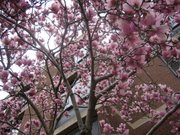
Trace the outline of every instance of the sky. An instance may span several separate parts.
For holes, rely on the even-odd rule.
[[[51,37],[50,41],[48,41],[49,38],[47,33],[46,32],[42,32],[42,35],[44,36],[42,36],[45,41],[45,43],[49,42],[50,46],[48,47],[48,45],[45,45],[46,47],[52,49],[55,48],[54,43],[54,38]],[[29,51],[25,54],[31,59],[34,59],[36,57],[36,53],[33,51]],[[1,100],[8,96],[8,93],[4,91],[1,89],[0,90],[0,100]],[[18,67],[13,65],[12,70],[17,72],[22,70]],[[68,6],[69,4],[70,6],[71,1],[69,0],[66,1]],[[52,5],[50,4],[52,3],[48,3],[48,6]],[[1,81],[0,83],[1,85]]]
[[[8,93],[4,91],[0,91],[0,100],[1,100],[8,96]]]

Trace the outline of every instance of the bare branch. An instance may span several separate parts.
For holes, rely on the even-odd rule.
[[[110,91],[111,90],[118,84],[118,81],[116,81],[114,82],[105,88],[104,87],[104,91],[103,89],[102,92],[97,94],[96,97],[98,99],[103,95]]]
[[[104,80],[109,78],[113,76],[113,74],[111,73],[100,77],[95,78],[95,82],[97,83]]]
[[[164,117],[162,117],[162,119],[152,127],[146,135],[153,135],[153,133],[166,121],[175,111],[176,113],[176,110],[180,108],[180,102],[174,106],[171,110],[164,115]]]
[[[39,111],[32,101],[23,93],[19,93],[31,106],[35,112],[43,127],[47,135],[48,133],[49,135],[49,131],[45,122],[43,119],[43,118],[40,113]]]
[[[0,120],[0,123],[4,123],[10,126],[14,129],[18,131],[20,133],[24,135],[26,135],[26,134],[16,127],[10,123],[9,122]]]

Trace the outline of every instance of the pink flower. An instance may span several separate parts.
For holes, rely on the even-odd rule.
[[[92,44],[92,45],[95,49],[96,47],[97,49],[98,43],[97,41],[93,41]]]
[[[93,8],[89,8],[87,14],[87,18],[90,20],[94,19],[93,18],[96,14]]]
[[[105,123],[103,127],[103,132],[106,133],[111,133],[113,130],[113,128],[110,124],[106,123]]]
[[[21,0],[18,4],[19,8],[24,9],[26,9],[30,7],[30,5],[27,1],[23,0]]]
[[[171,56],[171,54],[169,50],[166,51],[166,50],[162,52],[163,59],[164,58],[170,58]]]
[[[46,133],[44,132],[40,132],[40,135],[46,135]]]
[[[150,37],[150,41],[154,43],[164,43],[166,39],[167,39],[165,34],[161,33],[158,34],[158,33]]]
[[[55,14],[57,14],[59,12],[60,8],[59,4],[56,2],[52,4],[50,10],[51,8],[51,11]]]
[[[126,90],[124,89],[120,89],[118,92],[118,96],[125,96],[126,94]]]
[[[163,111],[159,112],[158,116],[159,115],[161,117],[163,117],[165,114],[165,112],[161,112]]]
[[[0,119],[3,119],[5,116],[4,112],[0,112]]]
[[[33,121],[32,119],[32,121],[36,128],[38,128],[40,126],[40,122],[39,121],[34,119]]]
[[[176,23],[180,23],[180,15],[178,14],[179,15],[175,15],[174,19]]]
[[[28,95],[32,97],[33,96],[36,94],[36,90],[35,89],[31,89],[28,93]]]
[[[127,4],[128,3],[132,6],[139,7],[141,5],[142,1],[143,0],[127,0]]]
[[[16,78],[12,78],[11,81],[11,83],[15,85],[18,81],[17,80]]]
[[[173,49],[171,51],[171,56],[176,57],[177,55],[177,51],[179,50]]]
[[[10,39],[6,38],[4,38],[3,43],[6,45],[10,45],[11,41]]]
[[[173,5],[175,2],[175,0],[166,0],[166,3],[169,5]]]
[[[78,98],[77,104],[80,105],[82,105],[84,102],[84,100],[80,98]]]
[[[129,135],[129,129],[126,129],[126,125],[122,123],[121,124],[120,122],[119,127],[117,127],[116,131],[121,134],[124,135]]]
[[[55,100],[54,100],[56,104],[61,105],[62,103],[62,101],[61,100],[56,98]]]
[[[9,73],[8,72],[4,70],[5,71],[1,71],[0,74],[0,78],[4,83],[7,82],[8,77]]]
[[[22,65],[22,61],[21,60],[17,60],[16,63],[19,67],[20,66]]]
[[[68,111],[65,111],[64,114],[65,117],[69,117],[70,115]]]
[[[128,74],[126,73],[121,73],[120,76],[121,81],[123,82],[127,80],[128,78]]]
[[[121,28],[124,35],[129,35],[133,33],[134,31],[132,28],[132,27],[130,23],[131,22],[125,21],[127,20],[122,20],[121,23]]]
[[[24,126],[25,129],[29,128],[30,124],[29,121],[27,121]]]
[[[31,60],[27,60],[26,63],[27,66],[31,66],[32,65],[32,61]]]
[[[106,4],[107,9],[110,9],[116,6],[117,6],[118,0],[107,0],[107,6]]]
[[[32,65],[32,61],[27,59],[23,59],[22,61],[21,59],[22,64],[24,64],[24,66],[31,66]]]
[[[154,25],[156,23],[156,19],[155,16],[150,13],[149,13],[143,18],[142,22],[144,25],[149,26]]]
[[[9,90],[9,86],[6,84],[3,85],[3,90]]]
[[[123,11],[128,14],[133,14],[134,12],[133,8],[131,7],[126,3],[124,4],[123,5]]]
[[[43,60],[44,56],[44,54],[42,52],[38,51],[37,50],[36,55],[37,59],[39,60]]]
[[[112,36],[111,34],[111,38],[115,43],[117,41],[118,37],[117,35],[113,34]]]

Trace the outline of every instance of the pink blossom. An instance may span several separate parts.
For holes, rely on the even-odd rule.
[[[33,119],[32,121],[36,128],[40,127],[40,123],[39,120]]]
[[[175,2],[175,0],[166,0],[166,3],[169,5],[173,5]]]
[[[132,6],[139,7],[141,4],[143,0],[127,0],[127,4],[128,3]]]
[[[156,34],[150,37],[150,41],[154,43],[161,43],[165,42],[166,38],[167,39],[165,34]]]
[[[120,26],[121,24],[121,28],[124,35],[129,35],[133,33],[134,31],[131,26],[131,23],[127,21],[123,20],[119,23],[121,23]]]
[[[93,8],[89,8],[87,14],[87,18],[92,21],[93,21],[93,17],[94,18],[96,14]]]
[[[31,66],[32,65],[32,61],[31,60],[27,60],[26,63],[27,66]]]
[[[95,49],[96,47],[97,49],[98,43],[97,41],[93,41],[92,44],[92,45]]]
[[[126,81],[128,78],[128,74],[127,73],[123,73],[123,71],[120,75],[120,78],[122,82]]]
[[[118,2],[117,0],[107,0],[107,6],[106,4],[107,9],[110,9],[116,6],[117,6]]]
[[[111,133],[113,131],[113,127],[111,125],[107,123],[106,122],[103,126],[103,132],[106,133]]]
[[[0,119],[3,119],[5,116],[4,112],[0,112]]]
[[[101,127],[102,127],[103,133],[107,133],[105,134],[110,133],[115,130],[114,129],[110,124],[109,124],[104,121],[106,120],[102,120],[99,122]]]
[[[17,60],[16,63],[19,67],[20,66],[22,65],[22,61],[21,60]]]
[[[124,89],[120,89],[118,93],[119,96],[125,96],[126,94],[126,90]]]
[[[53,13],[56,14],[59,12],[60,8],[59,4],[57,3],[59,2],[54,2],[51,6],[51,8],[50,8]]]
[[[27,121],[24,126],[25,130],[26,129],[30,127],[30,123],[31,122]]]
[[[3,90],[7,90],[7,91],[11,88],[6,84],[3,85]]]
[[[46,133],[44,132],[40,132],[40,135],[46,135]]]
[[[109,14],[111,15],[108,15],[108,20],[114,24],[117,20],[118,19],[117,16],[113,15]]]
[[[84,102],[84,100],[80,98],[78,98],[78,102],[77,100],[78,105],[82,105]]]
[[[17,84],[18,80],[16,78],[12,78],[11,81],[11,82],[13,85]]]
[[[69,117],[70,115],[68,111],[65,111],[64,114],[65,117]]]
[[[171,54],[169,50],[166,51],[165,49],[162,53],[162,56],[165,58],[170,58],[171,56]]]
[[[26,9],[30,7],[30,5],[27,1],[23,0],[20,0],[20,2],[18,4],[21,9]]]
[[[61,100],[56,98],[55,100],[54,100],[56,104],[61,105],[62,103],[62,101]]]
[[[162,117],[165,115],[165,112],[161,112],[163,111],[159,112],[159,116]]]
[[[24,72],[21,72],[21,77],[26,78],[28,77],[28,73],[26,71],[22,71]]]
[[[142,23],[147,26],[150,26],[155,25],[156,21],[156,20],[155,16],[151,13],[147,13],[147,15],[144,15],[146,16],[142,19]]]
[[[122,123],[121,124],[120,122],[119,127],[117,127],[116,131],[122,135],[129,135],[129,129],[126,129],[126,125]]]
[[[174,19],[176,23],[180,23],[180,15],[178,14],[176,15],[175,15]]]
[[[42,60],[44,58],[44,54],[41,52],[37,51],[36,54],[36,56],[38,60]]]
[[[23,65],[24,63],[24,66],[30,66],[32,63],[32,61],[28,59],[22,59],[21,61]]]
[[[10,45],[11,41],[9,38],[4,38],[3,43],[6,45]]]
[[[113,34],[112,36],[111,34],[111,38],[115,43],[117,41],[118,37],[117,35]]]
[[[128,14],[133,14],[134,12],[133,8],[131,7],[126,3],[124,4],[123,5],[123,11]]]
[[[7,81],[9,74],[8,72],[4,70],[5,71],[1,71],[0,74],[0,78],[4,83],[7,82]]]
[[[172,49],[171,52],[171,57],[174,56],[172,57],[177,57],[177,50],[176,49]]]
[[[33,96],[36,94],[36,90],[34,89],[32,89],[28,91],[28,95],[32,97]]]

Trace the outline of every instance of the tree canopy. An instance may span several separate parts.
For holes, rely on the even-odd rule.
[[[172,58],[178,60],[180,57],[180,43],[172,38],[172,31],[180,22],[180,2],[177,0],[80,0],[0,0],[0,70],[1,90],[8,92],[9,96],[0,102],[0,135],[12,134],[15,130],[22,134],[40,135],[53,135],[58,121],[64,116],[68,116],[67,105],[67,101],[70,100],[75,111],[78,125],[81,134],[91,134],[92,124],[91,120],[96,110],[95,108],[97,104],[104,106],[117,106],[122,119],[126,122],[132,120],[132,114],[140,112],[146,114],[151,114],[152,118],[157,124],[149,131],[149,135],[153,133],[170,115],[179,115],[180,97],[178,92],[175,93],[167,84],[158,84],[152,81],[147,84],[142,84],[134,86],[134,81],[137,71],[139,71],[155,57],[162,57],[166,59]],[[126,127],[125,123],[120,123],[118,127],[113,127],[103,119],[100,124],[104,133],[109,134],[113,132],[125,135],[130,133]],[[166,112],[156,112],[150,105],[149,101],[166,104]],[[170,121],[172,128],[171,132],[175,134],[180,134],[180,120]],[[25,106],[29,109],[29,113],[26,123],[22,123],[19,117],[20,113]],[[88,111],[84,123],[79,110],[80,107],[86,107]],[[106,114],[107,112],[100,111],[99,114]],[[73,79],[69,79],[72,74],[74,75]],[[113,109],[108,113],[115,113]]]

